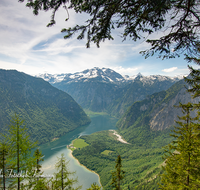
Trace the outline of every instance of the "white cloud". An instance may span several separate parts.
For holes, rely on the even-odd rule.
[[[58,39],[53,42],[49,44],[44,45],[47,46],[41,49],[35,51],[38,52],[44,52],[50,55],[57,55],[63,53],[68,53],[73,52],[74,49],[81,48],[85,48],[85,46],[83,45],[73,45],[72,43],[72,39],[65,40],[63,39]]]
[[[139,51],[147,49],[149,44],[142,42],[136,42],[129,40],[122,42],[122,38],[118,37],[120,30],[114,30],[114,41],[107,40],[101,43],[99,49],[92,43],[90,49],[86,49],[85,45],[86,40],[78,41],[75,37],[70,39],[64,40],[60,32],[62,28],[71,27],[78,23],[83,23],[87,17],[86,15],[77,15],[74,11],[70,10],[70,19],[66,22],[64,21],[67,16],[66,10],[61,8],[56,14],[56,25],[52,27],[48,28],[46,26],[50,20],[51,12],[45,12],[41,11],[38,16],[34,16],[31,9],[25,7],[25,2],[21,3],[11,0],[0,0],[0,10],[1,14],[0,21],[0,40],[1,44],[0,49],[0,64],[1,68],[12,69],[16,69],[30,74],[34,74],[46,72],[53,73],[61,73],[76,72],[95,67],[104,67],[113,69],[121,74],[134,75],[140,72],[147,75],[160,73],[161,69],[164,72],[174,72],[168,74],[176,74],[181,68],[177,60],[176,64],[168,62],[162,63],[156,64],[154,59],[145,60],[139,53]],[[172,70],[163,68],[167,64]],[[176,71],[171,68],[180,68]]]
[[[26,65],[18,64],[13,62],[1,61],[0,59],[0,69],[12,70],[16,70],[20,72],[25,72],[26,74],[35,75],[37,72],[38,74],[38,67],[33,65]]]
[[[111,69],[112,69],[119,73],[123,75],[127,75],[132,76],[137,74],[138,73],[140,72],[138,70],[141,68],[137,67],[133,67],[125,68],[121,66],[117,67],[111,67]]]
[[[132,50],[135,54],[139,54],[139,52],[147,49],[151,47],[150,46],[149,44],[145,42],[140,42],[142,43],[138,43],[138,44],[133,46],[132,49]]]
[[[56,25],[52,27],[48,28],[46,26],[50,20],[51,12],[40,12],[39,16],[34,16],[32,12],[29,8],[25,7],[25,3],[20,3],[16,1],[6,0],[1,0],[0,5],[0,10],[1,14],[0,21],[0,39],[1,43],[0,52],[2,54],[24,60],[24,55],[30,52],[34,46],[43,41],[45,41],[51,38],[57,34],[60,34],[61,29],[66,26],[66,22],[64,21],[67,16],[65,9],[60,9],[57,15],[55,15],[64,19],[57,19]],[[67,24],[73,24],[75,21],[74,12],[70,10],[70,15],[71,17]]]
[[[177,67],[170,67],[172,68],[164,69],[162,71],[167,73],[172,72],[178,69]]]

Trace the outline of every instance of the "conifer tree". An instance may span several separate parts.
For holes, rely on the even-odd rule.
[[[86,190],[101,190],[101,187],[95,183],[91,184],[91,187]]]
[[[173,130],[174,134],[170,135],[176,139],[165,148],[167,153],[165,159],[166,159],[164,168],[164,172],[161,177],[161,181],[160,188],[164,190],[165,189],[169,190],[170,189],[200,189],[200,142],[198,137],[199,123],[198,125],[199,120],[199,116],[192,118],[190,112],[194,110],[194,106],[192,103],[184,104],[179,103],[184,115],[182,117],[178,117],[180,121],[177,121],[178,126],[175,126],[175,129]]]
[[[33,179],[35,179],[36,183],[36,184],[33,189],[36,190],[48,190],[47,185],[47,183],[46,178],[40,178],[39,176],[43,174],[43,172],[41,170],[42,165],[39,163],[45,159],[43,159],[43,155],[42,152],[38,149],[40,148],[37,148],[34,153],[35,162],[36,162],[35,172],[36,176],[35,175]]]
[[[30,167],[29,171],[28,175],[29,173],[29,181],[28,185],[29,189],[33,188],[34,190],[47,189],[47,183],[46,178],[43,178],[41,177],[43,173],[41,170],[41,168],[42,166],[40,162],[44,160],[43,158],[43,154],[42,153],[39,149],[38,147],[34,152],[32,163],[32,167]]]
[[[31,149],[34,148],[35,144],[30,141],[30,137],[27,132],[26,126],[24,124],[24,120],[21,119],[19,115],[15,113],[10,122],[10,123],[7,136],[10,146],[9,153],[10,157],[11,157],[9,161],[12,166],[13,172],[14,172],[18,175],[19,174],[25,173],[31,166],[31,160],[32,160],[30,156],[31,152]],[[20,182],[25,178],[17,177],[17,178],[17,189],[20,190]]]
[[[66,158],[65,158],[63,153],[62,153],[60,158],[58,158],[58,160],[56,164],[55,163],[55,167],[57,171],[57,173],[54,173],[54,179],[52,183],[53,183],[53,188],[57,190],[59,189],[63,190],[67,188],[67,189],[76,190],[80,189],[82,187],[78,187],[76,188],[72,186],[77,183],[77,179],[73,179],[69,177],[75,173],[76,172],[70,172],[67,167],[69,162],[66,161]]]
[[[116,162],[116,167],[115,165],[116,171],[112,172],[112,180],[111,184],[114,189],[116,190],[120,190],[122,188],[120,188],[122,181],[123,177],[124,179],[124,174],[125,172],[121,169],[122,167],[122,160],[120,155],[118,155],[118,156],[115,162]]]
[[[190,70],[190,74],[189,77],[185,77],[186,82],[190,85],[190,89],[188,89],[188,93],[189,92],[193,93],[193,98],[199,97],[200,95],[200,71],[199,69],[195,69],[191,66],[188,66],[189,70]],[[186,58],[188,62],[193,62],[198,66],[200,66],[200,58],[198,57],[191,57],[187,55]],[[196,50],[197,54],[200,53],[200,45],[199,43],[196,47]]]
[[[37,148],[34,153],[34,156],[36,160],[36,172],[37,174],[41,172],[41,167],[42,167],[40,163],[38,162],[44,161],[43,156],[44,156],[40,150],[38,149],[40,148]]]
[[[166,158],[166,164],[164,168],[163,168],[165,172],[162,176],[162,186],[161,184],[162,189],[200,189],[200,178],[199,180],[200,172],[200,126],[199,122],[200,114],[199,107],[200,109],[200,102],[196,103],[189,103],[184,105],[180,104],[181,109],[185,115],[178,118],[183,121],[178,121],[179,127],[176,127],[174,131],[176,135],[174,135],[176,141],[172,142],[174,143],[169,145],[168,146],[166,151],[170,154]],[[185,77],[185,81],[189,84],[188,92],[192,93],[192,97],[196,98],[200,96],[200,72],[198,69],[194,69],[192,66],[188,66],[190,70],[190,74],[189,77]],[[193,62],[200,66],[200,60],[199,56],[200,50],[200,44],[196,42],[195,47],[193,54],[197,56],[192,56],[186,55],[186,60],[189,62]],[[195,110],[196,116],[192,118],[190,112]]]
[[[4,141],[0,142],[0,172],[1,170],[0,175],[2,176],[3,190],[7,189],[6,188],[6,169],[8,169],[8,152],[9,148],[8,143],[7,143],[3,140]]]

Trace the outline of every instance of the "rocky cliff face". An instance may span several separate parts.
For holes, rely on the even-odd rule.
[[[177,116],[182,116],[182,113],[181,108],[178,108],[179,102],[183,103],[184,104],[190,102],[194,103],[198,103],[200,100],[200,98],[191,99],[191,94],[187,93],[186,88],[183,86],[186,85],[184,81],[182,80],[183,81],[178,82],[172,86],[172,87],[165,91],[159,92],[147,97],[146,99],[142,101],[136,102],[130,107],[124,115],[119,121],[118,123],[118,127],[123,130],[123,129],[127,129],[132,126],[137,124],[137,126],[140,126],[145,125],[149,126],[151,130],[154,130],[158,131],[160,130],[164,130],[174,125],[178,118]],[[193,117],[195,115],[194,111],[193,113]]]
[[[172,126],[173,125],[175,125],[175,121],[178,121],[178,116],[183,116],[181,108],[175,106],[178,106],[180,101],[183,104],[185,104],[189,102],[196,103],[200,102],[200,98],[191,99],[191,94],[187,93],[186,89],[184,88],[182,88],[177,94],[174,98],[173,98],[167,103],[165,103],[161,104],[161,106],[153,111],[150,115],[150,122],[149,120],[150,128],[153,130],[163,130]],[[194,116],[194,111],[192,115]]]

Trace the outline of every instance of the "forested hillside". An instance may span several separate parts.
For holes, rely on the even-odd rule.
[[[90,120],[82,109],[74,100],[71,96],[66,93],[62,91],[57,89],[42,79],[33,77],[23,73],[18,72],[14,70],[0,70],[0,131],[3,132],[7,127],[11,118],[14,113],[20,114],[25,121],[29,132],[33,141],[38,140],[41,144],[52,140],[53,138],[58,137],[80,126],[88,124]]]

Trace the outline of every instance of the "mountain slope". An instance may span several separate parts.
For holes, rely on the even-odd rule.
[[[170,134],[174,124],[175,124],[174,120],[177,120],[177,115],[181,116],[182,114],[181,109],[177,109],[175,106],[179,104],[179,103],[196,102],[200,100],[200,98],[192,100],[190,94],[186,92],[184,80],[181,80],[165,91],[163,91],[150,95],[144,100],[136,102],[131,106],[128,109],[121,119],[117,122],[118,131],[129,144],[122,143],[116,140],[111,131],[98,132],[88,136],[82,136],[81,138],[90,145],[81,149],[77,149],[73,151],[73,155],[84,165],[98,173],[100,177],[103,187],[107,190],[111,189],[111,182],[112,176],[110,172],[114,170],[115,164],[115,160],[119,154],[122,159],[122,168],[125,172],[125,178],[121,186],[124,189],[159,189],[157,183],[160,182],[159,174],[162,172],[161,167],[163,163],[163,157],[165,152],[163,146],[168,144],[174,139],[168,134]],[[104,154],[106,150],[110,154]],[[90,159],[86,158],[90,155]]]
[[[176,120],[178,120],[178,116],[182,116],[182,112],[180,108],[177,107],[181,101],[182,104],[190,102],[197,103],[200,99],[200,98],[192,99],[190,94],[186,92],[185,84],[184,80],[181,80],[165,91],[159,92],[147,97],[146,99],[142,101],[136,102],[130,107],[119,121],[118,120],[117,126],[123,135],[126,140],[133,143],[137,141],[138,134],[136,133],[137,129],[142,127],[148,128],[152,131],[162,131],[169,128],[174,125]]]
[[[167,89],[177,81],[180,79],[178,78],[173,78],[162,76],[154,76],[145,77],[140,74],[131,77],[127,76],[123,76],[110,69],[102,68],[95,68],[72,74],[68,74],[52,75],[48,74],[40,75],[39,76],[50,82],[54,86],[70,94],[84,109],[88,109],[92,111],[102,112],[106,112],[117,117],[119,117],[123,115],[128,107],[132,105],[136,101],[144,100],[146,96]]]
[[[111,106],[110,106],[109,110],[112,114],[118,116],[116,117],[121,117],[125,112],[134,102],[144,100],[147,96],[160,91],[166,90],[172,86],[173,84],[179,80],[178,78],[174,79],[165,76],[155,75],[147,77],[141,76],[143,75],[138,75],[134,80],[123,88],[121,88],[122,92],[122,97],[120,97],[120,99],[115,100]]]
[[[51,140],[55,137],[58,137],[80,126],[88,124],[90,120],[79,105],[73,100],[73,98],[63,91],[59,90],[52,86],[47,82],[42,79],[37,78],[12,70],[8,71],[4,70],[0,70],[0,119],[1,133],[9,123],[10,117],[15,112],[21,115],[21,117],[25,120],[32,139],[39,140],[39,143],[43,143]]]

